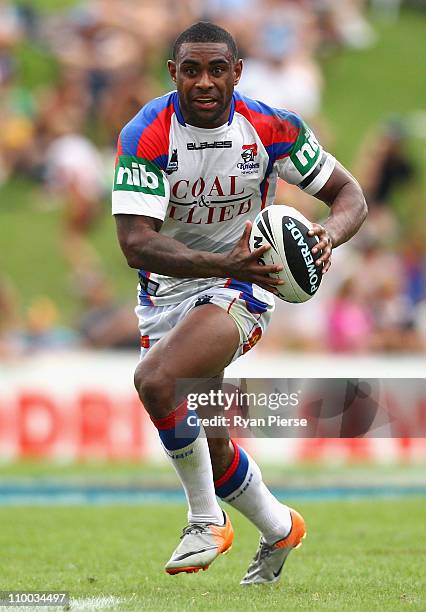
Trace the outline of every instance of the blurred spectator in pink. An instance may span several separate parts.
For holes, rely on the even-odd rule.
[[[359,353],[368,351],[371,343],[371,336],[373,329],[373,322],[364,301],[358,291],[352,279],[348,279],[343,283],[329,306],[327,317],[328,338],[330,351],[337,352]]]

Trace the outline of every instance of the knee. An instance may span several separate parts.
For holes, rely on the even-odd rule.
[[[174,387],[174,382],[170,375],[166,375],[160,368],[150,368],[147,360],[140,363],[136,369],[134,377],[134,383],[140,399],[148,413],[155,418],[162,418],[168,415],[175,408]]]

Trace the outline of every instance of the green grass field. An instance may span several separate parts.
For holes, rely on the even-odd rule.
[[[124,483],[138,487],[173,488],[180,487],[175,472],[167,462],[129,462],[117,461],[112,463],[107,461],[56,462],[40,459],[29,459],[12,462],[0,463],[0,486],[12,482],[56,482],[66,486],[74,483],[119,486]],[[374,465],[368,462],[356,462],[343,465],[339,463],[315,463],[281,464],[277,461],[272,463],[262,463],[263,476],[268,485],[279,487],[313,487],[332,486],[330,487],[381,485],[416,485],[426,486],[426,466],[424,462]]]
[[[257,546],[257,533],[246,521],[231,510],[236,536],[232,551],[215,562],[207,572],[171,577],[164,573],[163,566],[175,545],[185,521],[185,507],[171,505],[149,506],[5,507],[0,508],[0,548],[3,561],[0,582],[0,590],[68,590],[73,600],[71,609],[100,609],[104,607],[119,610],[333,610],[426,610],[424,564],[426,552],[426,533],[424,517],[424,499],[408,498],[404,500],[378,500],[298,503],[297,507],[304,514],[308,527],[308,536],[302,548],[291,554],[281,584],[268,587],[240,588],[239,582]]]

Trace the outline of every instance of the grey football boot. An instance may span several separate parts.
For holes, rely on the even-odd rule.
[[[306,535],[305,523],[303,517],[293,509],[290,510],[292,525],[289,533],[285,538],[280,540],[273,544],[269,544],[261,537],[258,549],[253,560],[240,584],[245,586],[256,584],[271,584],[277,582],[280,578],[284,564],[289,554],[294,548],[298,548],[302,544],[302,540]]]
[[[225,520],[224,525],[220,526],[215,524],[195,523],[190,524],[183,530],[180,543],[165,566],[166,572],[172,575],[183,572],[188,573],[198,572],[200,569],[207,570],[210,564],[216,559],[218,555],[226,552],[231,548],[234,535],[232,525],[228,516],[224,513]]]

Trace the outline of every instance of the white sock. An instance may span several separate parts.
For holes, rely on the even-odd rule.
[[[207,440],[205,436],[200,436],[193,442],[184,448],[172,451],[163,446],[177,473],[184,488],[189,507],[188,518],[188,523],[212,523],[223,525],[224,520],[222,511],[217,501],[214,485],[212,469]]]
[[[272,544],[287,536],[291,528],[291,518],[289,508],[278,501],[265,485],[259,468],[253,459],[240,447],[232,441],[234,448],[234,460],[224,475],[215,482],[217,495],[222,499],[238,510],[258,528],[266,542]]]
[[[176,471],[184,488],[189,507],[188,518],[188,523],[212,523],[222,525],[224,521],[223,514],[216,497],[211,462],[207,440],[202,427],[189,425],[187,419],[189,414],[185,403],[168,416],[162,419],[151,419],[158,429],[162,444],[165,451]]]

